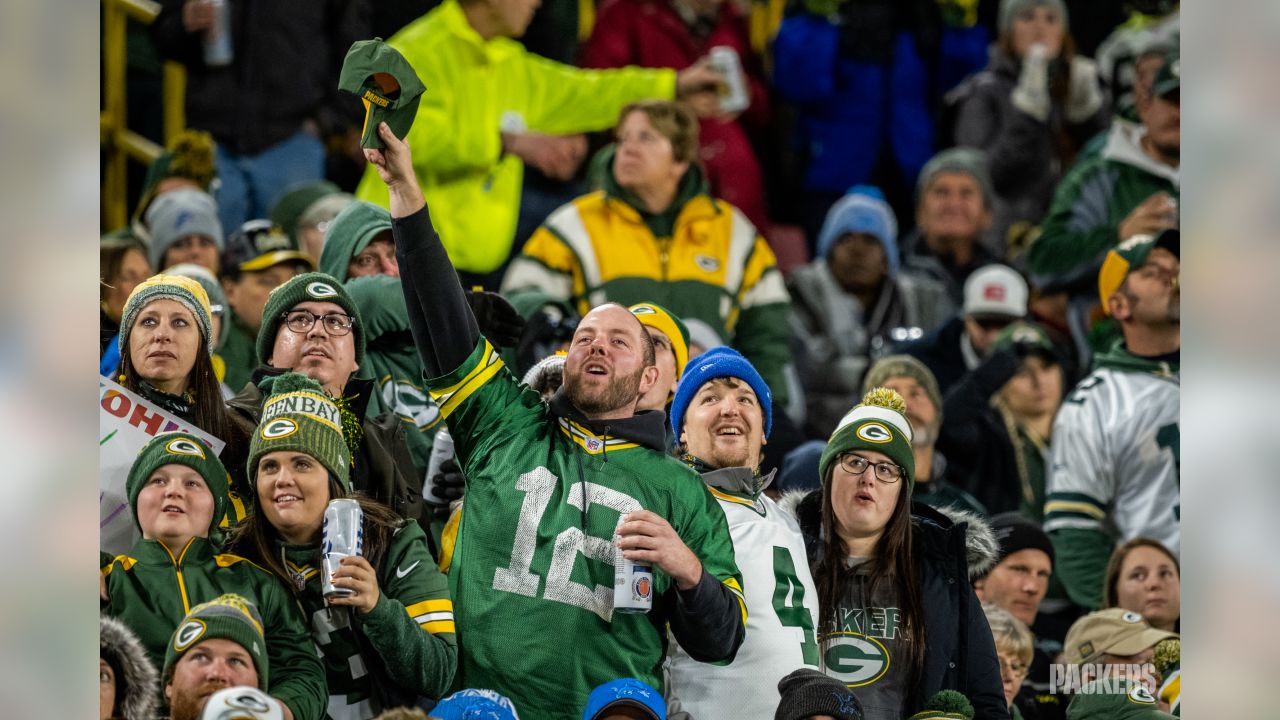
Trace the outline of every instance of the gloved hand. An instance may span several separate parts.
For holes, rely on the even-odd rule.
[[[466,291],[466,297],[481,332],[493,345],[500,347],[511,347],[516,345],[521,337],[525,320],[506,298],[498,293],[479,290]]]
[[[1082,123],[1093,117],[1103,107],[1104,99],[1098,75],[1098,69],[1095,62],[1086,57],[1076,56],[1072,58],[1070,69],[1070,86],[1066,112],[1067,120],[1072,123]]]
[[[428,479],[430,491],[424,495],[427,505],[438,508],[446,508],[454,501],[463,497],[465,490],[465,477],[458,464],[456,458],[451,457],[441,463],[439,471],[432,477]],[[443,503],[435,503],[435,498],[442,499]]]
[[[1041,122],[1047,122],[1050,113],[1051,103],[1048,86],[1048,68],[1050,60],[1046,47],[1038,43],[1029,47],[1022,60],[1022,67],[1018,83],[1011,95],[1011,103],[1018,109]]]

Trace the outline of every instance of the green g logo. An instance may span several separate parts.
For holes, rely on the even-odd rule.
[[[287,418],[280,418],[269,422],[262,427],[260,431],[262,438],[270,440],[286,437],[297,431],[298,427],[296,423],[292,420]]]
[[[336,296],[337,292],[330,284],[320,281],[316,281],[307,285],[305,289],[308,294],[315,298],[326,298]]]
[[[882,444],[892,441],[892,434],[886,426],[878,422],[871,422],[865,424],[857,429],[855,433],[857,437],[867,442]]]
[[[206,630],[206,625],[201,621],[197,619],[193,619],[184,624],[175,632],[173,642],[174,650],[178,652],[183,652],[203,636]]]
[[[850,688],[869,685],[877,681],[885,675],[891,663],[891,659],[888,650],[877,640],[858,633],[841,632],[827,635],[824,661],[828,674],[844,683]]]
[[[171,441],[164,447],[169,454],[195,456],[205,460],[206,456],[205,453],[197,443],[185,438],[179,438]]]

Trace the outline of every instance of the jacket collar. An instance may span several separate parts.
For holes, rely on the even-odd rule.
[[[1122,340],[1117,340],[1115,344],[1107,351],[1098,355],[1095,360],[1095,368],[1105,368],[1130,373],[1148,374],[1167,379],[1178,379],[1180,371],[1179,353],[1152,358],[1138,356],[1127,350]]]
[[[666,448],[665,413],[659,410],[640,411],[630,417],[610,420],[590,420],[570,402],[562,386],[552,397],[549,404],[553,416],[571,422],[600,437],[607,445],[609,438],[620,438],[659,452],[665,453]]]
[[[616,146],[611,146],[602,151],[604,171],[602,179],[603,189],[607,200],[612,201],[611,205],[634,221],[644,223],[656,237],[671,237],[674,233],[674,229],[683,223],[702,216],[711,216],[718,212],[713,203],[693,203],[700,196],[706,196],[709,191],[707,181],[701,169],[695,164],[691,164],[681,179],[672,203],[666,210],[659,213],[651,213],[643,208],[638,198],[635,194],[619,185],[613,175],[612,169],[616,153]]]
[[[762,491],[772,483],[777,471],[777,467],[766,474],[761,474],[758,468],[754,470],[747,467],[714,468],[701,459],[685,453],[680,459],[700,475],[704,483],[715,490],[743,499],[756,500]]]
[[[1104,159],[1134,167],[1156,176],[1171,181],[1175,187],[1180,187],[1180,176],[1179,169],[1158,162],[1150,157],[1142,148],[1141,142],[1147,131],[1143,125],[1122,121],[1115,121],[1112,126],[1102,153]]]
[[[141,539],[136,542],[131,551],[131,556],[143,565],[176,566],[182,564],[189,564],[210,559],[213,555],[213,548],[208,538],[196,537],[191,539],[185,547],[174,552],[158,540]]]

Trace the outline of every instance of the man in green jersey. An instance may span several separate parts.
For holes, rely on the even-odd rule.
[[[663,412],[635,410],[640,397],[658,380],[652,341],[637,318],[620,305],[604,305],[589,312],[576,328],[565,363],[563,387],[547,402],[517,381],[480,331],[423,202],[407,146],[382,125],[378,130],[387,149],[365,151],[390,191],[396,249],[414,338],[428,375],[431,394],[450,428],[468,487],[459,525],[444,545],[453,547],[449,576],[457,621],[461,686],[490,688],[511,697],[523,718],[577,719],[592,687],[618,677],[634,677],[660,689],[667,628],[695,661],[731,661],[744,637],[746,612],[732,544],[723,513],[697,475],[664,452]],[[614,611],[614,556],[619,548],[628,559],[652,567],[652,609],[645,614]]]

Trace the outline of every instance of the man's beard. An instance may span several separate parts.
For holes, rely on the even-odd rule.
[[[180,689],[175,686],[171,703],[171,720],[199,720],[207,700],[214,693],[228,686],[224,683],[206,683],[201,686],[193,689]]]
[[[925,448],[934,446],[937,440],[939,432],[939,424],[935,423],[927,426],[921,423],[912,422],[912,440],[911,444],[913,448]]]
[[[587,416],[611,412],[634,403],[639,395],[639,387],[643,372],[642,368],[629,377],[620,376],[600,390],[592,392],[582,388],[581,381],[584,374],[580,371],[576,373],[565,373],[563,385],[565,393],[572,404]]]

